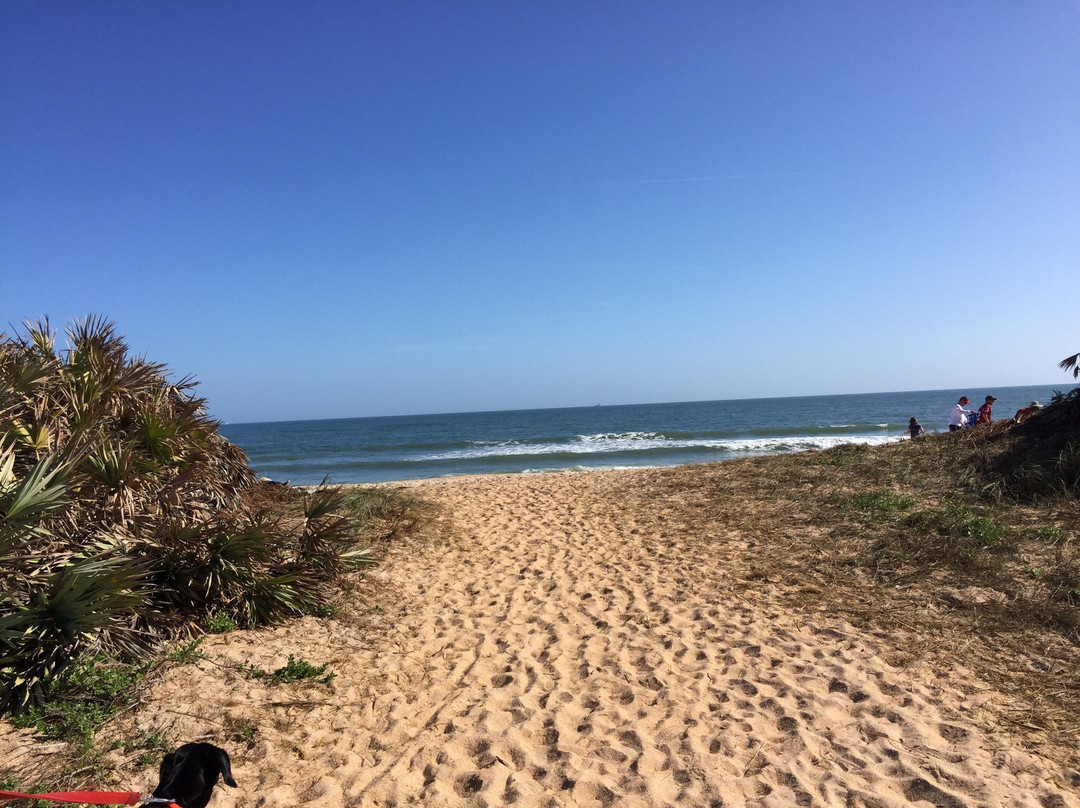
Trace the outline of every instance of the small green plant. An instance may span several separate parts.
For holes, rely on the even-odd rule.
[[[252,720],[245,718],[237,718],[227,715],[224,721],[224,727],[226,731],[228,739],[237,743],[242,743],[249,748],[254,745],[255,738],[258,732],[258,726]]]
[[[112,748],[121,751],[126,755],[140,750],[137,760],[139,765],[144,766],[154,763],[160,760],[163,754],[171,750],[173,745],[164,733],[158,732],[137,731],[132,735],[123,739],[119,739],[113,743]]]
[[[1041,538],[1051,543],[1056,543],[1061,541],[1066,538],[1065,532],[1056,526],[1049,526],[1047,527],[1041,528],[1037,531],[1037,535]]]
[[[1005,533],[1005,528],[989,516],[979,516],[968,507],[948,502],[943,510],[927,510],[911,515],[907,523],[919,530],[933,532],[944,538],[946,542],[942,555],[970,560],[997,544]]]
[[[270,672],[264,670],[250,663],[240,663],[236,669],[245,677],[251,679],[263,679],[270,676]]]
[[[214,634],[218,634],[227,633],[236,630],[237,624],[233,618],[227,614],[219,611],[214,614],[207,620],[206,625],[207,631]]]
[[[95,657],[77,663],[62,686],[63,690],[72,691],[103,703],[117,703],[126,701],[147,670],[147,667],[120,663],[105,657]]]
[[[843,503],[844,507],[865,512],[873,512],[884,513],[908,509],[914,504],[914,500],[910,497],[897,494],[891,491],[869,491],[856,494],[849,497]]]
[[[950,534],[969,539],[980,548],[989,548],[998,542],[1004,534],[1005,529],[991,518],[974,514],[970,509],[960,506],[949,506],[946,510],[946,528]]]
[[[817,462],[821,465],[827,466],[844,467],[851,466],[855,458],[853,447],[849,445],[844,445],[821,451],[817,457]]]
[[[0,790],[21,792],[31,794],[47,793],[55,789],[45,782],[41,781],[30,785],[14,774],[7,775],[0,769]],[[6,804],[22,806],[29,808],[55,808],[56,803],[52,801],[33,799],[21,799]]]
[[[28,711],[11,717],[12,724],[19,728],[32,728],[39,734],[48,739],[64,740],[76,743],[79,754],[86,754],[91,750],[94,733],[113,712],[103,705],[93,702],[73,701],[55,701],[41,705],[32,706]]]
[[[337,607],[329,603],[313,604],[305,608],[305,614],[316,617],[323,618],[334,618],[338,616],[338,611]]]
[[[0,790],[15,791],[19,791],[21,788],[21,780],[14,774],[0,769]]]
[[[181,664],[189,664],[207,657],[205,653],[200,647],[206,636],[200,636],[181,645],[169,651],[167,655],[167,660]]]
[[[112,749],[122,751],[125,755],[141,749],[166,750],[171,749],[170,739],[162,732],[135,731],[132,735],[115,740],[112,745]]]
[[[302,659],[297,660],[290,654],[286,665],[274,671],[272,675],[275,680],[281,682],[292,682],[310,680],[320,684],[327,684],[337,675],[332,672],[327,673],[329,663],[324,663],[319,666],[315,666]]]
[[[242,664],[239,669],[247,678],[268,679],[275,683],[288,683],[309,680],[319,684],[327,684],[335,678],[336,674],[328,671],[329,662],[316,667],[303,659],[296,659],[293,654],[289,654],[287,664],[271,672],[265,671],[249,663]]]

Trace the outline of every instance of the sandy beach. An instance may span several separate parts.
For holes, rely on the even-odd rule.
[[[424,534],[392,545],[383,562],[350,590],[347,611],[337,619],[306,618],[274,629],[213,636],[202,645],[207,657],[191,664],[168,666],[153,682],[142,704],[111,728],[117,735],[160,732],[180,741],[206,739],[229,749],[239,789],[218,788],[210,806],[676,806],[1080,806],[1080,780],[1075,772],[1023,748],[1016,738],[995,730],[992,709],[998,694],[963,670],[913,659],[883,636],[869,636],[826,612],[806,615],[783,607],[767,583],[752,598],[730,586],[728,571],[737,555],[755,552],[753,542],[738,533],[699,535],[661,503],[641,502],[636,493],[651,470],[613,472],[476,477],[409,484],[441,510]],[[277,684],[243,676],[243,664],[273,671],[291,654],[315,664],[327,663],[335,676],[329,684]],[[120,787],[143,791],[155,785],[155,769],[114,751]],[[6,736],[7,754],[21,736],[26,767],[36,756],[21,734]]]

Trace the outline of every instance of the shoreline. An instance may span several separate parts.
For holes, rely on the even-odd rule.
[[[316,485],[328,476],[336,483],[380,482],[476,473],[544,471],[577,467],[660,467],[833,448],[850,443],[885,444],[900,440],[912,416],[916,416],[926,429],[947,432],[948,412],[957,399],[940,391],[735,401],[692,402],[604,407],[348,419],[234,425],[223,428],[223,434],[247,453],[251,467],[260,475],[301,485]],[[998,415],[1009,415],[1034,398],[1048,399],[1048,388],[1034,387],[999,390]]]
[[[875,439],[842,441],[825,447],[811,447],[785,451],[771,451],[738,453],[723,457],[700,457],[679,462],[625,465],[577,465],[548,468],[526,468],[518,470],[493,469],[489,471],[480,470],[443,473],[436,476],[421,476],[365,481],[328,482],[329,486],[378,485],[393,485],[406,482],[429,480],[452,480],[466,477],[495,475],[516,476],[539,476],[568,473],[637,471],[691,467],[780,456],[826,451],[851,446],[879,447],[906,441],[903,435],[890,436]],[[289,480],[279,481],[260,475],[260,480],[303,488],[318,487],[319,483],[295,483]],[[927,437],[944,435],[949,432],[928,432]]]

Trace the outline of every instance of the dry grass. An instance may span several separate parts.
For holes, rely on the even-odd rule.
[[[948,660],[964,666],[1008,698],[997,719],[1031,745],[1073,767],[1080,764],[1080,511],[1076,491],[1048,484],[1059,452],[1048,444],[1071,436],[1073,429],[1058,429],[1053,436],[1005,423],[881,447],[846,446],[834,450],[659,470],[635,493],[642,514],[658,512],[707,544],[693,549],[720,567],[713,580],[738,597],[777,596],[787,608],[835,614],[872,633],[888,636],[892,645],[915,657]],[[1040,488],[1031,491],[1033,443],[1041,446]]]

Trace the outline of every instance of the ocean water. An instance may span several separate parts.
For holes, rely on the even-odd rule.
[[[222,434],[245,451],[258,475],[295,484],[378,482],[484,473],[536,473],[565,470],[682,465],[761,455],[825,449],[847,443],[879,444],[898,440],[914,415],[929,433],[947,431],[948,413],[961,394],[969,395],[974,409],[988,393],[996,396],[994,419],[1007,418],[1034,399],[1047,404],[1055,388],[1049,385],[978,390],[950,390],[612,406],[223,425]]]

